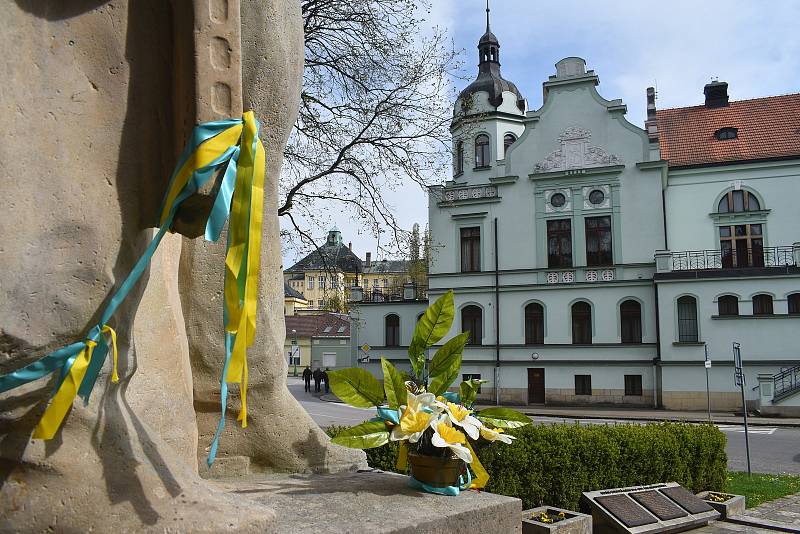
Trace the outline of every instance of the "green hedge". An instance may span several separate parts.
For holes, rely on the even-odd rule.
[[[577,511],[582,491],[674,481],[695,492],[708,489],[724,491],[727,477],[726,436],[714,426],[676,423],[653,423],[645,425],[626,424],[581,426],[576,424],[531,425],[508,432],[518,437],[512,445],[481,443],[475,448],[479,458],[491,476],[486,491],[521,498],[525,509],[545,504]],[[397,443],[390,443],[379,448],[366,450],[369,466],[393,472],[397,451]],[[340,428],[330,428],[329,433],[334,434]]]

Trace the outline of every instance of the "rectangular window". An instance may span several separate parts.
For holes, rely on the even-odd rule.
[[[624,375],[625,387],[625,396],[642,396],[642,375]]]
[[[592,395],[591,379],[591,375],[574,375],[575,381],[575,395]]]
[[[601,217],[593,217],[585,219],[586,240],[586,256],[587,266],[608,266],[613,264],[611,219],[609,215]]]
[[[388,279],[383,279],[383,286],[384,288],[388,288],[389,284],[388,283]]]
[[[373,282],[373,287],[376,288],[377,288],[379,284],[379,280],[378,279],[374,279]]]
[[[323,367],[327,368],[331,368],[336,366],[336,352],[322,352],[323,363]]]
[[[461,249],[461,272],[476,272],[480,271],[480,227],[467,227],[460,229]]]
[[[332,277],[331,284],[331,288],[333,289],[337,289],[339,285],[338,280],[339,279],[333,278]]]
[[[309,276],[308,279],[308,289],[313,289],[314,287],[314,278],[313,276]]]
[[[319,288],[321,289],[325,289],[326,285],[326,277],[324,276],[319,276],[318,278]]]
[[[319,300],[318,301],[318,305],[320,308],[324,307],[324,301],[325,300],[321,299]]]
[[[463,381],[467,381],[473,379],[481,380],[481,374],[471,373],[465,373],[461,375]],[[477,394],[481,394],[481,386],[479,386],[477,390]]]
[[[565,268],[572,267],[572,250],[571,223],[570,219],[547,220],[548,267],[553,268]]]

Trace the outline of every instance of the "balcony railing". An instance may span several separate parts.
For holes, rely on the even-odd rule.
[[[397,302],[405,300],[417,300],[427,298],[427,286],[417,285],[410,286],[406,286],[386,288],[375,287],[371,288],[364,288],[362,293],[360,302],[372,303],[379,302]],[[413,289],[413,293],[406,292]]]
[[[768,267],[783,267],[796,265],[792,246],[781,246],[777,247],[769,247],[739,248],[732,250],[708,250],[672,252],[672,270],[682,271],[693,270],[732,269]]]
[[[773,376],[773,396],[774,400],[778,400],[800,390],[800,365],[784,370]]]

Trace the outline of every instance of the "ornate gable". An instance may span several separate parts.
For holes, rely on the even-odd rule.
[[[560,149],[552,152],[542,161],[534,166],[534,173],[538,173],[613,165],[623,164],[622,158],[607,152],[601,147],[590,145],[591,131],[583,127],[575,125],[565,129],[557,138],[561,145]]]

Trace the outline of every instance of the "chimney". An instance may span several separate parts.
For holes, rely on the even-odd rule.
[[[371,267],[371,252],[366,252],[366,256],[365,267],[367,268]]]
[[[727,90],[729,85],[725,82],[714,81],[704,86],[705,104],[706,108],[716,108],[728,106],[729,102],[729,98]]]
[[[352,251],[352,242],[349,242],[348,245],[349,250]]]
[[[657,142],[659,136],[658,132],[656,108],[656,92],[654,87],[648,87],[646,91],[647,99],[647,115],[645,123],[645,127],[648,137],[651,142]]]

